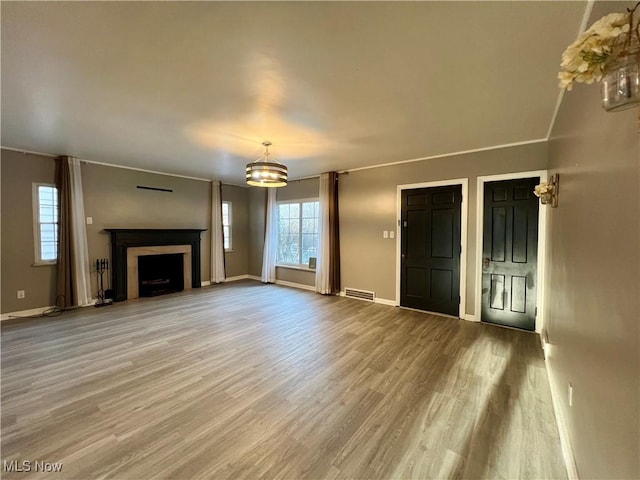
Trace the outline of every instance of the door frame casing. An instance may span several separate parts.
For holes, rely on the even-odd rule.
[[[477,177],[476,220],[476,248],[475,309],[474,314],[476,322],[481,322],[482,280],[482,256],[484,212],[484,184],[488,182],[519,179],[535,177],[539,177],[541,182],[546,182],[548,178],[548,170],[537,170],[533,171],[518,172]],[[544,326],[544,303],[546,282],[544,281],[545,275],[545,269],[547,208],[539,203],[538,216],[538,241],[537,258],[536,281],[537,285],[536,292],[536,305],[537,309],[535,321],[535,332],[540,334]]]
[[[401,272],[401,239],[402,230],[401,225],[402,191],[416,189],[460,185],[462,193],[461,212],[461,229],[460,233],[461,237],[460,270],[460,295],[459,318],[467,320],[471,318],[466,314],[467,250],[468,197],[468,178],[455,179],[409,184],[397,185],[397,191],[396,208],[397,212],[396,227],[396,306],[400,306]]]

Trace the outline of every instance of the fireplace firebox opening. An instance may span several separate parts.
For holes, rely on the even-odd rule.
[[[142,255],[138,257],[138,270],[139,292],[139,297],[149,297],[167,294],[177,292],[184,290],[184,254],[180,253],[173,254],[151,255]]]

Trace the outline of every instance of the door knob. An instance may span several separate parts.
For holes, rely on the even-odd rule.
[[[486,257],[484,258],[483,259],[483,268],[489,268],[490,264],[490,258]]]

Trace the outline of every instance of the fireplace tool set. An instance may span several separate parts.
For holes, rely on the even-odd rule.
[[[106,298],[105,293],[103,278],[105,271],[109,270],[109,264],[108,259],[96,259],[96,271],[98,274],[99,287],[98,294],[98,300],[95,304],[96,307],[100,307],[104,306],[111,305],[113,302],[111,298]],[[109,294],[109,290],[105,291]]]

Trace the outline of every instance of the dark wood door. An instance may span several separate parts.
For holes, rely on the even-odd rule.
[[[483,247],[482,270],[482,302],[481,321],[529,330],[535,330],[537,274],[538,226],[539,203],[533,192],[535,185],[539,183],[539,178],[529,178],[485,183],[484,194]]]
[[[401,246],[401,306],[458,316],[460,299],[461,207],[462,197],[461,186],[451,186],[406,190],[402,191],[401,220],[402,229]]]

